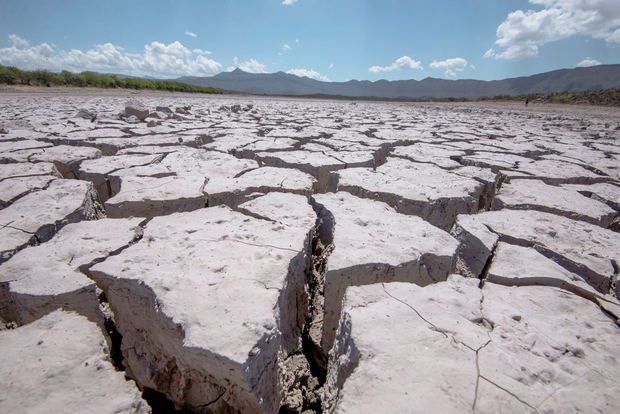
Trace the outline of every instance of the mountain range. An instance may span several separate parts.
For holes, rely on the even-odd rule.
[[[504,95],[517,95],[537,93],[570,92],[592,91],[606,89],[620,89],[620,64],[612,64],[589,67],[557,70],[529,76],[490,81],[468,79],[450,80],[427,77],[419,81],[413,79],[390,81],[386,80],[370,81],[351,80],[346,82],[327,82],[280,72],[274,73],[248,73],[238,68],[230,72],[223,72],[211,77],[181,77],[174,80],[199,86],[208,86],[232,92],[266,95],[323,95],[349,97],[365,97],[411,100],[458,98],[474,99]]]

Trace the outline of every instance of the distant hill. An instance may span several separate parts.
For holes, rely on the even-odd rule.
[[[484,81],[468,79],[456,80],[449,80],[433,78],[426,78],[420,81],[414,80],[402,80],[394,81],[380,80],[375,82],[354,80],[346,82],[325,82],[281,72],[264,74],[256,74],[245,72],[237,68],[231,72],[223,72],[211,77],[182,77],[174,80],[198,86],[207,86],[234,92],[273,95],[325,95],[351,97],[370,97],[394,99],[435,99],[458,98],[475,99],[505,95],[511,96],[540,93],[593,91],[607,89],[620,89],[620,64],[582,68],[564,69],[529,76],[493,81]]]

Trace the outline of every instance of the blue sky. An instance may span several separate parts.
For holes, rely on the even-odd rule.
[[[555,69],[599,64],[620,63],[620,0],[443,0],[427,1],[405,0],[230,0],[208,1],[159,0],[57,1],[2,0],[0,16],[0,64],[17,66],[24,69],[85,70],[171,78],[184,75],[207,76],[237,67],[254,72],[287,72],[335,82],[353,79],[470,78],[487,80],[529,75]]]

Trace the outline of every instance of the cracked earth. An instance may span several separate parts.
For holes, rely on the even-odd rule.
[[[0,97],[0,412],[162,413],[179,411],[200,413],[443,412],[499,413],[620,412],[619,278],[620,246],[620,114],[617,109],[484,103],[459,104],[383,103],[145,93],[1,93]]]

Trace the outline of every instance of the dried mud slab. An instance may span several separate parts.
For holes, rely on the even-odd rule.
[[[166,166],[169,170],[180,176],[188,175],[193,176],[204,176],[210,179],[219,178],[232,178],[248,170],[258,168],[259,164],[256,161],[244,159],[240,159],[228,154],[200,149],[194,149],[185,147],[181,150],[172,153],[166,156],[162,161],[162,165]]]
[[[261,167],[244,173],[234,178],[216,178],[208,181],[205,186],[204,190],[208,195],[208,200],[209,206],[215,206],[223,204],[230,206],[235,206],[244,202],[258,194],[266,194],[272,192],[287,192],[308,195],[312,194],[313,188],[316,181],[312,176],[295,169],[268,167]]]
[[[151,165],[161,160],[161,155],[156,154],[154,155],[121,155],[88,160],[81,163],[78,178],[84,180],[92,182],[102,203],[120,191],[120,178],[114,175],[115,172],[126,169],[143,166]]]
[[[445,230],[449,230],[458,214],[477,212],[483,190],[483,184],[471,178],[452,173],[434,165],[415,163],[405,160],[390,157],[385,164],[375,169],[367,168],[353,168],[335,173],[337,177],[337,187],[339,191],[346,191],[358,196],[384,202],[390,205],[400,213],[419,216],[432,224]]]
[[[460,167],[460,163],[450,158],[465,155],[465,152],[458,149],[443,145],[434,144],[419,143],[415,145],[396,147],[391,153],[392,156],[400,157],[414,162],[431,163],[436,165],[441,168],[450,169]]]
[[[616,212],[620,212],[620,186],[613,183],[597,183],[599,184],[585,185],[574,185],[570,184],[562,185],[562,187],[572,189],[587,197],[603,202],[613,208]]]
[[[498,240],[519,246],[532,247],[567,270],[578,275],[597,291],[605,294],[618,289],[612,285],[617,271],[616,264],[620,259],[616,250],[610,250],[609,246],[617,246],[620,242],[620,234],[585,222],[573,220],[552,214],[535,211],[509,210],[500,210],[481,213],[474,216],[459,216],[455,228],[459,228],[460,235],[456,236],[467,246],[485,246],[475,248],[469,252],[482,252],[476,255],[464,253],[459,256],[474,275],[479,268],[482,272],[481,264],[486,262],[491,255],[495,244]]]
[[[326,148],[328,151],[297,151],[275,152],[265,152],[256,154],[257,158],[263,163],[270,166],[285,168],[296,168],[313,176],[317,181],[315,188],[320,192],[324,192],[328,187],[329,173],[338,170],[351,167],[371,166],[374,165],[374,154],[371,152],[354,152],[350,153],[331,151]]]
[[[6,207],[16,201],[20,198],[34,191],[46,189],[51,182],[58,177],[47,175],[49,176],[31,176],[10,178],[6,178],[0,182],[0,208]]]
[[[32,192],[0,211],[0,234],[2,239],[0,242],[1,262],[8,260],[15,253],[30,244],[35,244],[49,240],[57,230],[65,224],[85,220],[97,219],[103,215],[101,206],[90,182],[71,180],[55,180],[44,190]]]
[[[514,406],[526,411],[543,412],[551,409],[566,412],[616,412],[620,407],[616,392],[617,384],[615,380],[620,374],[620,364],[616,358],[618,329],[595,303],[553,287],[530,286],[520,287],[503,287],[488,282],[483,289],[484,300],[483,307],[485,316],[494,322],[494,329],[490,332],[491,342],[478,353],[478,363],[481,383],[485,383],[504,392],[504,399],[488,398],[483,394],[479,394],[476,407],[481,412],[496,412],[501,409],[503,400],[509,401]]]
[[[70,224],[66,225],[48,242],[21,251],[0,267],[0,318],[7,322],[15,322],[20,325],[31,322],[59,308],[76,312],[101,325],[105,316],[100,313],[98,296],[94,282],[82,273],[82,269],[121,250],[141,235],[140,219],[101,219]]]
[[[542,211],[552,213],[573,219],[586,221],[606,228],[610,226],[617,213],[614,209],[596,200],[582,195],[575,191],[562,187],[549,185],[537,180],[512,180],[508,183],[503,185],[501,190],[494,199],[494,210],[503,208]]]
[[[22,161],[36,162],[53,162],[60,173],[65,178],[73,179],[78,178],[79,165],[85,160],[99,158],[103,155],[100,150],[90,147],[76,147],[65,145],[61,145],[30,152]]]
[[[205,177],[185,177],[172,176],[163,178],[141,177],[123,177],[120,186],[119,192],[105,202],[107,216],[116,218],[125,217],[146,217],[151,218],[155,216],[166,215],[178,212],[192,211],[206,206],[207,198],[203,192],[206,181]]]
[[[330,412],[375,412],[385,408],[386,400],[376,398],[377,393],[387,398],[391,411],[405,412],[416,406],[423,411],[459,412],[470,411],[484,413],[511,411],[536,413],[549,409],[581,412],[617,410],[620,405],[615,390],[620,364],[613,355],[616,348],[617,329],[594,303],[556,288],[539,286],[509,287],[488,283],[480,290],[475,280],[453,275],[447,281],[422,288],[411,284],[389,283],[349,288],[345,296],[343,311],[335,344],[330,354],[326,401]]]
[[[36,176],[49,175],[61,178],[62,177],[53,163],[39,162],[41,163],[18,163],[0,164],[0,179],[3,181],[7,179],[20,178]]]
[[[391,412],[409,412],[413,406],[423,412],[471,412],[477,389],[477,352],[489,343],[489,329],[485,325],[480,306],[481,293],[476,280],[453,275],[448,281],[422,287],[406,283],[387,283],[348,288],[343,303],[343,312],[334,346],[330,354],[327,387],[328,412],[382,412],[388,404]]]
[[[304,309],[299,308],[305,282],[305,272],[310,256],[309,229],[255,218],[232,211],[226,207],[215,207],[188,213],[178,213],[153,219],[147,224],[142,240],[122,252],[91,268],[92,275],[105,291],[123,339],[122,348],[129,374],[142,385],[165,393],[177,406],[197,410],[218,410],[230,407],[248,412],[277,411],[282,393],[279,368],[285,356],[299,348],[299,328]],[[313,216],[312,208],[299,206],[299,217]]]
[[[61,311],[55,311],[32,323],[16,329],[0,331],[0,369],[1,373],[0,388],[0,410],[9,413],[26,412],[31,413],[70,412],[112,414],[144,414],[152,412],[147,402],[143,400],[134,382],[126,380],[122,372],[116,371],[110,361],[105,340],[98,326],[77,314]]]
[[[365,285],[379,282],[404,281],[424,286],[444,280],[453,269],[458,243],[450,235],[419,218],[398,213],[385,203],[359,198],[345,192],[339,192],[313,196],[313,200],[320,219],[319,228],[319,238],[326,247],[331,245],[329,254],[326,258],[324,274],[318,276],[323,303],[317,305],[316,325],[320,332],[313,333],[312,339],[325,354],[331,349],[340,316],[342,298],[348,286]]]

